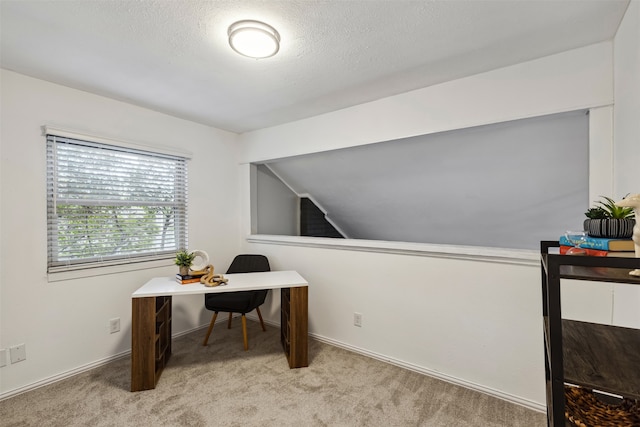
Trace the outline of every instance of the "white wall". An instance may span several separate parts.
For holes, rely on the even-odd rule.
[[[266,254],[274,269],[296,269],[311,285],[309,292],[309,329],[312,334],[330,342],[425,373],[509,399],[539,409],[543,399],[543,383],[540,275],[538,267],[366,252],[257,244],[249,244],[249,251]],[[271,321],[277,322],[278,310],[275,304],[260,311]],[[353,312],[362,313],[362,328],[353,327]],[[272,300],[278,301],[278,293],[273,293]]]
[[[640,193],[640,168],[638,164],[640,157],[640,1],[634,0],[630,4],[615,38],[614,58],[615,62],[614,85],[615,94],[614,127],[615,143],[614,148],[615,190],[616,194]]]
[[[303,120],[240,135],[242,162],[255,162],[341,148],[493,123],[613,104],[612,66],[613,62],[612,43],[607,42],[429,87]]]
[[[0,368],[0,397],[109,358],[130,349],[131,293],[151,277],[175,274],[176,266],[166,267],[48,283],[46,274],[47,254],[45,175],[45,140],[41,132],[41,125],[50,124],[98,135],[155,145],[179,148],[196,154],[189,164],[189,248],[206,250],[216,266],[225,269],[239,249],[239,212],[236,135],[175,118],[120,102],[2,70],[1,75],[1,134],[0,235],[2,255],[0,259],[0,349],[25,342],[28,360]],[[182,297],[174,302],[174,334],[207,324],[209,316],[200,297]],[[121,318],[121,332],[110,335],[107,328],[108,318]],[[214,201],[226,203],[225,209],[213,209]]]
[[[632,0],[615,37],[614,62],[614,80],[615,96],[614,119],[614,138],[615,142],[613,152],[614,187],[616,196],[622,196],[628,193],[640,193],[640,32],[640,0]],[[616,286],[614,306],[618,308],[615,312],[615,322],[621,325],[640,326],[640,290],[637,286]],[[635,219],[640,222],[640,217]]]
[[[310,281],[310,332],[331,341],[524,404],[539,409],[544,407],[544,375],[542,337],[540,274],[538,264],[520,265],[429,257],[246,243],[247,250],[267,254],[275,268],[296,269]],[[613,102],[613,43],[595,45],[419,90],[308,119],[241,135],[241,160],[245,162],[260,161],[369,143],[585,108],[610,106]],[[248,166],[244,165],[244,232],[250,234]],[[598,116],[590,126],[595,134],[605,134],[597,128],[611,129],[609,118],[598,124]],[[611,293],[596,310],[610,320]],[[355,310],[363,314],[363,328],[355,328],[352,321]],[[270,310],[270,320],[277,321],[277,311]]]

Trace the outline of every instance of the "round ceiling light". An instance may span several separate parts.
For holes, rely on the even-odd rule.
[[[280,35],[274,28],[260,21],[249,20],[237,21],[229,27],[228,31],[229,43],[232,49],[241,55],[257,59],[270,57],[276,54],[279,49]]]

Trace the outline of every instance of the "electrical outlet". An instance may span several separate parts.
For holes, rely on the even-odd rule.
[[[109,320],[109,331],[111,334],[116,333],[120,331],[120,318],[114,318]]]
[[[6,358],[7,350],[5,349],[0,349],[0,367],[2,367],[6,366],[7,363]]]
[[[355,312],[354,315],[354,326],[361,327],[362,325],[362,314],[357,312]]]
[[[18,344],[20,345],[13,346],[9,348],[10,352],[10,356],[11,362],[12,364],[20,362],[26,360],[26,348],[25,344]]]

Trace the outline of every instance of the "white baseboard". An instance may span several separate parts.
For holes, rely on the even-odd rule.
[[[540,403],[478,384],[464,380],[423,367],[406,362],[373,352],[312,333],[308,335],[322,342],[338,347],[384,362],[412,371],[425,375],[439,379],[443,381],[483,393],[539,412],[546,413],[546,406]]]
[[[129,355],[132,351],[128,350],[123,352],[101,359],[61,373],[29,384],[0,394],[0,401],[4,400],[17,395],[63,380],[104,365]]]
[[[546,413],[546,405],[498,390],[448,375],[420,366],[409,363],[377,353],[373,352],[313,333],[309,333],[309,336],[319,341],[359,354],[412,371],[438,379],[453,384],[486,394],[527,408],[539,412]],[[265,320],[265,323],[275,327],[280,327],[279,323]],[[251,315],[247,315],[247,317],[258,322],[257,316]]]
[[[4,400],[29,391],[52,384],[57,382],[94,369],[122,358],[129,357],[131,353],[131,350],[127,350],[116,354],[78,367],[43,379],[6,392],[0,393],[0,401]],[[173,339],[207,327],[208,324],[171,335]],[[219,319],[215,322],[218,323]]]
[[[416,365],[373,352],[313,333],[309,333],[309,336],[319,341],[359,354],[406,369],[460,386],[499,398],[506,401],[540,412],[546,412],[546,406],[542,404],[491,388],[454,377]],[[0,394],[0,401],[62,380],[96,368],[130,355],[132,351],[128,350],[114,355],[44,379]],[[176,338],[193,332],[208,327],[208,323],[179,333],[173,334],[171,338]],[[279,322],[264,320],[266,324],[279,328]],[[252,314],[246,317],[252,320],[259,321],[258,317]],[[216,323],[227,320],[217,319]]]

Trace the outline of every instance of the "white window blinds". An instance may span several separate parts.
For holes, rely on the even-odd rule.
[[[118,264],[172,258],[178,249],[187,247],[187,175],[186,158],[59,136],[47,133],[48,273]]]

